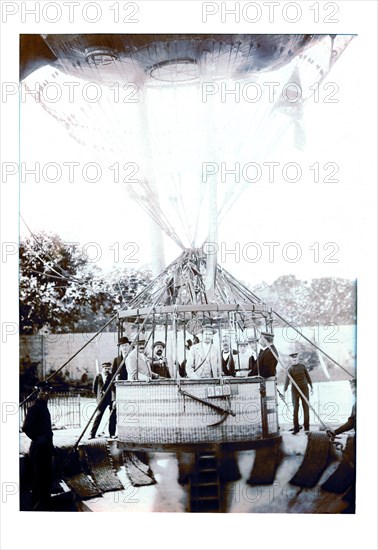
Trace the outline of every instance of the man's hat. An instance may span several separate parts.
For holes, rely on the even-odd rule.
[[[258,339],[257,337],[248,337],[248,343],[255,343],[259,340]]]
[[[261,336],[265,337],[269,337],[273,338],[274,336],[274,334],[270,332],[262,331],[260,332]]]
[[[214,334],[218,331],[210,324],[206,324],[202,326],[202,332],[207,331],[212,331],[213,335]]]
[[[53,391],[53,388],[48,381],[43,381],[38,383],[34,386],[35,388],[36,389],[40,391]]]
[[[299,355],[299,352],[298,347],[295,343],[291,345],[288,350],[288,356],[290,357],[294,357]]]
[[[112,366],[113,365],[109,362],[103,362],[102,365],[103,368],[106,368],[107,366],[107,368]]]
[[[165,348],[165,344],[164,343],[160,341],[156,341],[153,346],[153,348],[158,345],[159,345]]]
[[[139,338],[137,341],[138,344],[144,344],[146,343],[146,339],[144,338]]]
[[[118,345],[126,344],[130,344],[131,343],[129,339],[126,337],[120,337],[118,343]]]

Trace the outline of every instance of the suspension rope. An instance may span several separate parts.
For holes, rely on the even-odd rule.
[[[34,252],[34,253],[41,261],[45,265],[49,267],[52,271],[58,275],[63,275],[62,279],[63,278],[74,281],[74,282],[80,284],[84,284],[80,280],[75,278],[66,271],[51,257],[49,253],[45,251],[42,245],[37,238],[30,228],[21,214],[20,213],[20,217],[23,222],[34,240],[38,246],[41,251],[49,258],[52,263],[56,266],[57,270],[55,270],[45,261],[39,256]]]
[[[155,310],[156,306],[159,302],[159,298],[152,306],[146,316],[143,322],[139,327],[135,336],[130,346],[128,351],[122,360],[116,371],[113,375],[110,382],[101,399],[98,403],[96,407],[83,430],[80,435],[73,448],[76,449],[88,428],[97,411],[104,401],[106,397],[111,389],[116,377],[119,373],[132,349],[135,343],[139,343],[139,336],[147,321],[151,315]]]
[[[272,347],[273,346],[268,342],[268,346],[272,354],[281,366],[285,371],[292,384],[300,394],[308,406],[322,425],[325,430],[331,429],[323,421],[314,408],[311,404],[309,400],[304,394],[299,386],[291,375],[289,371],[289,367],[285,367],[279,357],[275,352]]]
[[[48,382],[53,378],[67,365],[90,343],[110,324],[114,321],[118,314],[116,314],[96,332],[94,336],[93,336],[73,355],[60,367],[54,372],[43,381]],[[31,394],[26,397],[20,404],[20,407],[31,398],[38,390],[34,390]]]
[[[322,425],[326,430],[330,428],[325,424],[309,401],[303,393],[302,391],[291,375],[288,371],[288,369],[282,362],[279,356],[274,350],[272,345],[268,342],[267,342],[269,349],[272,354],[283,369],[286,373],[289,378],[309,407],[313,412],[316,417]],[[243,309],[243,306],[240,307]]]
[[[272,310],[273,314],[275,315],[293,329],[308,342],[330,360],[345,372],[354,379],[354,375],[350,372],[344,367],[340,364],[327,353],[319,347],[313,342],[308,338],[298,329],[288,321],[285,319],[274,310]]]
[[[277,312],[273,309],[271,309],[272,313],[287,325],[289,326],[296,332],[305,340],[309,343],[326,357],[332,361],[336,365],[353,378],[353,374],[350,372],[327,353],[308,338],[297,328],[283,317]],[[251,291],[242,283],[240,283],[241,287],[242,287],[255,298],[261,303],[268,305],[263,302]],[[226,273],[233,279],[235,279],[227,271]]]

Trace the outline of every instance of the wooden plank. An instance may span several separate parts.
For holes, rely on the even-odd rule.
[[[242,313],[245,311],[248,312],[268,312],[268,307],[262,304],[242,303],[238,304],[194,304],[182,305],[160,306],[156,306],[153,311],[156,314],[178,313],[183,312],[227,312],[238,311]],[[118,317],[121,319],[134,318],[151,314],[151,307],[144,307],[146,308],[129,309],[118,312]]]

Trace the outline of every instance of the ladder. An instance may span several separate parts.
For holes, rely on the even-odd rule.
[[[196,453],[194,470],[190,476],[190,511],[198,513],[205,512],[210,512],[215,513],[221,511],[221,496],[219,475],[218,460],[216,454],[204,453]]]

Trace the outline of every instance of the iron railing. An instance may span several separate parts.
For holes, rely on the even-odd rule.
[[[48,400],[48,408],[50,412],[53,429],[73,428],[77,428],[81,427],[81,407],[80,394],[68,392],[64,392],[60,393],[56,393]],[[34,400],[29,400],[20,406],[20,427],[23,424],[28,408],[33,404]]]

